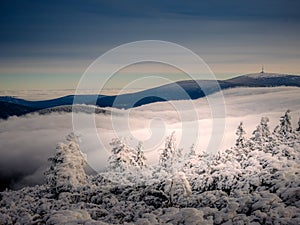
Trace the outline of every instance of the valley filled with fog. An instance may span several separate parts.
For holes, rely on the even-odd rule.
[[[108,108],[104,109],[109,113],[95,115],[95,124],[100,143],[95,138],[95,130],[88,127],[79,132],[84,151],[88,157],[88,161],[93,169],[99,172],[106,168],[111,147],[109,144],[114,137],[125,137],[132,146],[137,145],[138,141],[142,141],[149,164],[156,164],[166,137],[175,131],[178,147],[187,152],[194,143],[197,152],[205,151],[209,141],[212,137],[212,122],[211,109],[206,98],[201,98],[196,100],[191,100],[195,107],[194,109],[181,107],[179,111],[174,108],[174,102],[183,106],[189,101],[162,102],[150,104],[127,110]],[[61,111],[40,115],[36,113],[18,117],[10,117],[9,119],[0,121],[0,137],[2,157],[0,159],[0,175],[2,180],[15,189],[28,185],[40,184],[44,182],[43,173],[49,164],[47,158],[53,155],[57,143],[63,140],[63,137],[72,131],[72,114]],[[279,118],[287,109],[291,109],[292,123],[296,128],[300,113],[300,89],[295,87],[273,87],[268,88],[234,88],[223,91],[224,98],[226,106],[225,131],[218,150],[222,151],[233,146],[236,138],[235,131],[241,120],[245,126],[246,136],[251,137],[253,131],[259,122],[262,116],[268,116],[270,120],[270,126],[272,130],[279,122]],[[191,118],[191,122],[185,119],[184,123],[186,134],[182,135],[182,117]],[[83,113],[79,116],[83,121],[91,115]],[[122,130],[122,127],[113,127],[125,123],[130,125]],[[198,137],[191,136],[196,129],[198,133]],[[209,97],[214,98],[215,94]],[[195,122],[194,118],[198,118]]]
[[[1,179],[8,189],[0,193],[0,224],[139,224],[256,224],[300,224],[299,196],[300,129],[299,110],[299,88],[287,87],[272,88],[239,88],[229,89],[223,92],[226,110],[224,123],[220,123],[220,114],[214,118],[213,107],[221,108],[212,104],[214,98],[221,98],[217,93],[208,97],[191,101],[173,101],[150,104],[126,110],[111,108],[100,110],[94,107],[83,105],[77,105],[72,114],[69,107],[61,107],[19,117],[14,117],[1,121],[0,139],[2,143],[1,172]],[[215,121],[224,127],[212,127]],[[209,147],[216,148],[209,152]]]

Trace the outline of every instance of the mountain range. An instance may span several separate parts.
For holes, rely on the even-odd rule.
[[[296,75],[292,75],[272,73],[256,73],[252,74],[248,74],[225,80],[197,80],[188,80],[180,81],[149,89],[133,93],[124,94],[116,96],[96,95],[76,95],[76,104],[95,105],[102,108],[107,107],[123,108],[126,109],[156,102],[175,100],[197,99],[224,89],[239,87],[264,87],[291,86],[300,87],[300,76]],[[34,112],[38,112],[42,114],[49,113],[53,111],[57,112],[62,111],[70,112],[74,101],[75,95],[66,96],[49,100],[37,101],[30,101],[9,96],[0,96],[0,118],[5,119],[11,116],[18,116]],[[106,110],[98,110],[98,113],[106,113]]]

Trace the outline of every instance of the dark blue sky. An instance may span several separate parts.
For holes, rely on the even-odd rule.
[[[189,48],[201,56],[218,76],[222,78],[241,73],[256,72],[262,63],[266,65],[266,69],[275,72],[300,73],[299,61],[300,57],[300,1],[294,0],[264,0],[240,1],[234,0],[192,1],[174,0],[164,1],[160,0],[144,1],[133,0],[125,1],[104,1],[100,0],[80,1],[55,0],[49,1],[34,0],[28,1],[1,0],[0,8],[0,89],[69,88],[74,87],[80,76],[91,62],[106,51],[119,45],[128,42],[147,39],[155,39],[175,42]]]

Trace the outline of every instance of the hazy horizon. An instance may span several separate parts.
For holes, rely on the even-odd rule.
[[[103,169],[107,162],[109,144],[114,137],[125,137],[134,143],[137,139],[144,142],[145,148],[151,148],[155,145],[160,144],[147,153],[148,160],[153,163],[158,157],[157,151],[162,147],[166,136],[175,130],[179,142],[184,150],[188,150],[195,136],[191,135],[185,135],[186,141],[180,132],[191,132],[187,130],[182,130],[182,116],[188,115],[189,121],[185,121],[192,127],[199,124],[198,150],[205,150],[212,135],[212,124],[211,106],[206,98],[191,100],[197,105],[196,112],[188,107],[175,110],[173,101],[154,103],[127,110],[114,109],[117,113],[113,116],[102,114],[95,114],[97,132],[103,143],[103,148],[99,149],[99,145],[93,138],[94,130],[89,128],[82,129],[82,142],[87,144],[90,151],[95,152],[96,156],[90,154],[88,159],[94,162],[100,161],[98,165]],[[72,130],[72,113],[62,112],[58,113],[53,112],[49,114],[40,115],[36,113],[16,117],[11,117],[6,120],[1,120],[0,135],[1,148],[3,156],[0,161],[4,168],[0,172],[0,178],[7,177],[22,173],[27,174],[22,178],[28,178],[27,182],[41,182],[47,162],[47,158],[54,152],[56,143]],[[270,120],[270,125],[273,130],[279,122],[279,118],[287,109],[291,109],[293,128],[297,125],[298,118],[300,111],[298,97],[300,89],[296,87],[270,87],[250,88],[236,88],[224,90],[223,94],[226,102],[226,130],[220,148],[224,150],[234,145],[236,128],[241,120],[246,127],[247,137],[251,137],[252,132],[263,116],[268,116]],[[114,129],[112,125],[121,124],[125,121],[130,123],[130,133],[125,129]],[[152,136],[158,136],[162,132],[161,140],[152,141]],[[80,117],[84,122],[89,116],[83,113]],[[189,100],[175,101],[181,105],[191,101]],[[130,119],[126,119],[126,112],[130,112]],[[153,122],[153,118],[160,118],[158,123]],[[128,134],[132,134],[135,138],[128,138]],[[196,113],[199,120],[193,120]],[[211,98],[218,97],[216,93]]]
[[[127,93],[132,93],[160,86],[174,82],[188,80],[192,79],[188,76],[183,74],[177,74],[175,69],[172,74],[164,73],[156,73],[158,74],[150,73],[145,73],[141,75],[137,73],[131,75],[132,79],[140,79],[144,77],[151,76],[160,76],[166,79],[162,83],[155,81],[151,83],[148,83],[144,86],[128,88],[124,88],[130,81],[118,83],[116,80],[120,79],[120,76],[124,76],[128,72],[118,74],[109,81],[100,93],[106,95],[118,95],[122,90],[122,94]],[[0,96],[9,96],[26,99],[27,100],[45,100],[63,96],[76,94],[76,85],[71,88],[52,88],[48,89],[42,88],[34,88],[36,89],[29,88],[5,89],[0,85]],[[239,74],[228,74],[221,79],[216,75],[217,80],[224,80],[244,75],[255,73],[260,73],[260,71],[258,70],[251,73]],[[83,90],[87,94],[99,94],[99,88],[95,87],[93,88]],[[283,74],[300,76],[300,74],[295,74],[281,73]],[[276,73],[276,71],[265,71],[265,73]],[[118,85],[114,86],[116,82]]]

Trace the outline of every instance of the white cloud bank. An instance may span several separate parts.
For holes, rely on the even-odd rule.
[[[164,137],[175,130],[180,147],[187,149],[192,145],[196,138],[192,136],[194,125],[195,111],[187,110],[175,111],[171,102],[163,102],[143,106],[129,110],[113,110],[116,114],[113,119],[115,130],[113,128],[110,115],[99,114],[95,117],[97,132],[103,144],[102,148],[95,139],[95,131],[89,127],[80,131],[85,153],[88,153],[89,162],[95,169],[100,170],[105,169],[111,139],[116,136],[128,136],[130,130],[132,137],[128,139],[131,144],[136,144],[137,139],[144,141],[149,163],[153,163],[157,161],[159,155],[158,150],[163,146]],[[18,185],[42,182],[43,172],[47,164],[47,158],[53,154],[57,142],[62,141],[67,134],[72,131],[72,114],[54,114],[47,115],[40,115],[34,114],[21,117],[12,117],[5,121],[0,121],[0,178],[18,178]],[[292,109],[293,127],[296,127],[300,114],[300,88],[286,87],[278,87],[274,88],[236,88],[223,91],[226,105],[226,124],[224,136],[221,146],[221,150],[232,146],[235,140],[235,131],[240,121],[244,122],[247,135],[250,136],[262,116],[268,116],[270,120],[270,125],[272,129],[278,124],[279,118],[287,109]],[[196,111],[199,118],[199,136],[196,150],[205,150],[208,142],[213,136],[211,132],[211,110],[205,98],[192,101],[197,107]],[[182,125],[179,117],[185,116],[192,119],[184,125],[184,129],[193,128],[181,138]],[[131,129],[129,130],[121,126],[128,123]],[[88,115],[84,114],[82,120],[88,119]],[[185,105],[186,101],[176,102]],[[129,120],[123,116],[129,114]]]

